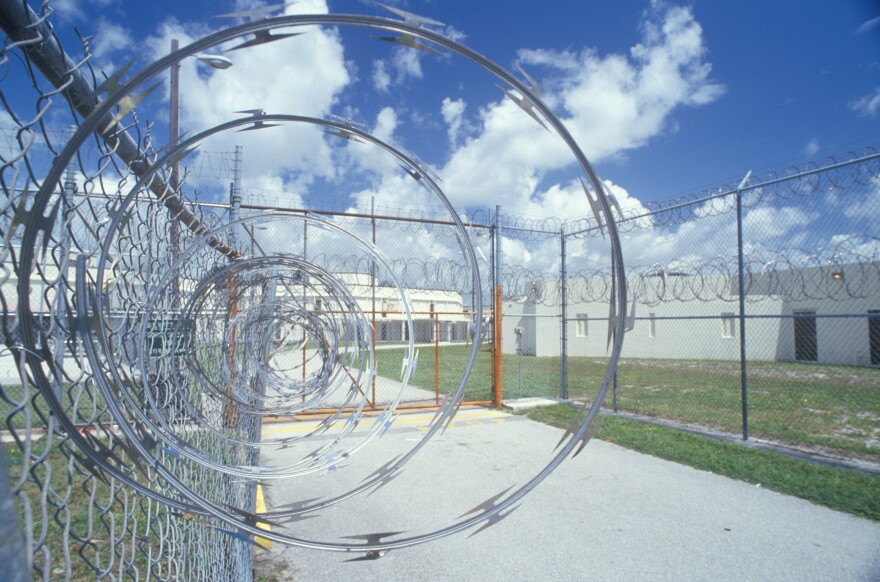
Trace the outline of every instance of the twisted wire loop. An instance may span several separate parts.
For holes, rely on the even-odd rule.
[[[560,463],[585,446],[620,355],[624,322],[617,326],[612,354],[594,402],[584,409],[546,463],[520,485],[511,487],[450,522],[407,534],[308,537],[288,525],[387,484],[451,422],[461,403],[484,333],[482,317],[472,318],[475,337],[460,377],[407,452],[389,452],[384,463],[353,487],[327,484],[324,495],[257,512],[257,486],[292,479],[320,478],[357,463],[362,448],[381,449],[380,437],[394,424],[417,360],[414,293],[424,288],[472,298],[471,311],[482,314],[484,298],[494,292],[481,272],[476,251],[492,217],[485,210],[458,211],[422,159],[347,122],[293,112],[252,112],[195,132],[164,147],[143,112],[160,111],[153,88],[181,60],[250,34],[268,35],[277,30],[382,30],[427,42],[481,68],[488,82],[503,82],[532,103],[534,112],[571,153],[569,165],[592,189],[591,208],[604,219],[612,267],[623,273],[622,255],[608,196],[580,149],[560,121],[522,81],[464,45],[412,23],[367,16],[335,14],[284,16],[245,23],[211,34],[127,77],[127,66],[98,83],[91,68],[88,40],[83,40],[84,59],[74,64],[45,24],[48,3],[39,17],[20,2],[0,2],[10,40],[0,53],[5,63],[24,58],[20,73],[37,89],[38,116],[29,121],[14,117],[14,144],[7,136],[0,173],[5,198],[1,209],[3,334],[17,380],[0,383],[10,437],[15,441],[21,470],[11,471],[12,491],[22,508],[31,566],[42,579],[87,569],[100,576],[229,579],[251,572],[255,537],[309,548],[351,552],[377,552],[407,547],[501,520]],[[428,260],[371,241],[364,218],[256,209],[226,218],[210,196],[192,191],[228,174],[228,156],[213,154],[218,138],[243,130],[290,137],[317,131],[356,140],[402,168],[443,213],[382,224],[442,241],[444,255]],[[381,301],[402,314],[405,360],[395,394],[378,408],[369,388],[379,379],[373,323],[362,298],[381,281]],[[295,436],[276,437],[262,425],[267,417],[288,417],[318,409],[328,415]],[[536,242],[554,237],[562,226],[560,221],[513,219],[505,225],[495,224]],[[68,98],[73,128],[54,139],[45,111]],[[497,282],[514,294],[530,291],[541,273],[512,271]],[[61,526],[61,549],[32,533],[47,525],[50,513]],[[83,503],[90,520],[85,530],[70,519]],[[614,288],[618,305],[627,305],[625,284]],[[51,480],[52,468],[69,479],[64,485]],[[33,436],[42,428],[46,436],[42,450]],[[82,483],[87,498],[80,500],[73,483]],[[183,163],[186,171],[176,180],[175,168]]]

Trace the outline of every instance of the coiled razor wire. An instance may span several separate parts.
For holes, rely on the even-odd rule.
[[[862,186],[867,187],[875,185],[880,177],[880,157],[876,148],[868,146],[860,152],[848,152],[843,159],[828,157],[821,166],[812,161],[802,167],[790,166],[782,176],[770,171],[763,179],[751,178],[748,186],[742,187],[742,208],[758,207],[776,201],[810,197],[816,194],[848,190]],[[702,218],[735,212],[738,186],[723,184],[711,190],[661,201],[649,201],[641,208],[624,212],[617,208],[618,233],[626,233],[638,230],[680,224]],[[564,226],[567,233],[578,238],[598,237],[602,236],[601,222],[594,217],[588,216],[575,220],[566,222]]]
[[[744,286],[747,302],[759,302],[768,299],[799,301],[807,299],[839,301],[868,298],[875,293],[874,282],[880,275],[880,238],[868,235],[844,237],[825,249],[811,250],[794,248],[778,250],[755,249],[744,258]],[[666,303],[738,301],[738,256],[732,255],[689,261],[681,260],[645,265],[632,265],[627,268],[626,278],[633,300],[640,305],[654,306]],[[386,267],[404,289],[451,289],[464,294],[473,282],[470,268],[466,262],[447,258],[410,257],[387,260]],[[562,299],[559,274],[506,263],[502,275],[502,297],[504,301],[528,302],[549,307],[559,306]],[[610,303],[613,286],[611,271],[605,268],[571,270],[566,278],[568,303]],[[370,273],[371,258],[360,255],[317,253],[308,260],[331,272]],[[847,271],[845,277],[833,276]],[[484,281],[484,293],[489,288]]]
[[[272,31],[329,27],[385,31],[406,42],[429,43],[482,68],[484,74],[511,87],[570,151],[572,164],[579,167],[591,209],[610,237],[609,261],[624,273],[622,255],[608,197],[585,157],[563,125],[529,87],[496,64],[458,42],[413,23],[368,16],[334,14],[285,16],[246,23],[209,35],[125,78],[127,66],[100,83],[89,82],[88,55],[79,65],[67,58],[44,21],[20,2],[0,1],[9,40],[3,54],[9,60],[17,49],[56,86],[39,97],[45,103],[65,97],[83,119],[45,176],[28,164],[26,140],[44,121],[18,122],[19,158],[4,160],[4,276],[16,286],[17,307],[3,295],[6,344],[19,365],[24,398],[3,397],[25,417],[24,429],[9,426],[28,466],[13,487],[32,519],[23,483],[46,458],[31,449],[28,402],[39,396],[49,446],[58,438],[74,472],[83,476],[109,535],[109,548],[97,543],[94,532],[74,533],[65,517],[63,572],[74,568],[66,541],[79,541],[79,558],[99,576],[131,574],[145,565],[163,579],[200,572],[213,579],[247,573],[255,537],[316,549],[376,553],[433,540],[477,526],[495,525],[566,458],[580,451],[592,436],[591,426],[608,389],[622,346],[624,320],[615,325],[612,354],[594,403],[583,410],[545,466],[520,486],[495,494],[454,522],[423,533],[372,533],[340,539],[310,539],[285,532],[283,525],[389,483],[452,420],[459,406],[480,344],[475,341],[457,389],[448,396],[411,450],[392,457],[355,488],[261,512],[255,511],[256,484],[334,471],[391,427],[413,367],[413,308],[393,263],[380,250],[338,221],[268,211],[220,225],[216,216],[191,209],[171,169],[218,133],[283,126],[310,127],[363,141],[391,157],[446,208],[462,262],[437,264],[436,269],[476,290],[474,312],[483,312],[480,268],[465,224],[422,162],[352,124],[286,112],[251,112],[161,148],[135,111],[167,71],[185,58],[250,34],[272,39]],[[324,247],[354,249],[360,274],[368,263],[371,279],[387,281],[404,313],[409,339],[399,395],[376,416],[365,417],[366,387],[377,374],[369,322],[349,287],[358,284],[303,255],[257,244],[255,233],[261,229],[306,230]],[[268,415],[289,415],[315,408],[334,410],[308,434],[280,439],[263,436],[262,421]],[[298,459],[282,466],[261,464],[261,450],[289,448],[298,452]],[[54,514],[69,515],[71,495],[46,486]],[[28,538],[45,560],[33,566],[46,580],[52,576],[51,547]],[[84,195],[74,196],[69,167],[75,167]],[[615,286],[617,305],[627,305],[625,284]],[[288,357],[307,347],[309,365]],[[482,320],[474,319],[476,337],[482,338]],[[20,187],[20,165],[28,167]],[[279,526],[267,532],[259,524]]]

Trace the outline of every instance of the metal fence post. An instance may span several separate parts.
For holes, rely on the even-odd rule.
[[[60,401],[62,397],[64,359],[67,347],[65,343],[69,333],[69,323],[62,326],[62,322],[68,322],[66,305],[67,301],[63,294],[64,285],[59,285],[59,295],[55,298],[54,315],[54,362],[55,368],[54,372],[53,389],[56,397]],[[76,192],[75,171],[74,164],[70,164],[66,171],[61,196],[61,231],[58,238],[61,242],[62,254],[59,267],[59,278],[66,278],[68,274],[69,262],[71,255],[71,248],[69,224],[73,207],[72,200]],[[69,137],[75,133],[76,126],[68,127]]]
[[[501,223],[501,205],[496,205],[494,236],[494,280],[495,286],[493,290],[494,302],[493,322],[494,326],[493,340],[494,350],[493,358],[494,362],[493,373],[495,380],[494,401],[495,407],[500,407],[503,399],[503,370],[502,337],[502,269],[503,261],[502,242],[500,237]]]
[[[7,460],[5,454],[4,447],[0,447],[0,541],[0,561],[3,565],[4,579],[10,582],[24,582],[30,579],[30,549],[25,547],[25,541],[19,526],[18,512],[10,490],[10,481],[7,470]]]
[[[236,145],[235,147],[233,173],[233,180],[230,195],[230,199],[229,222],[232,223],[239,219],[242,196],[241,184],[242,170],[242,146]],[[230,232],[230,246],[235,246],[237,240],[235,226]]]
[[[560,272],[561,288],[561,397],[564,401],[569,399],[567,357],[568,353],[567,346],[567,282],[566,259],[566,241],[564,227],[560,232],[561,266]]]
[[[748,386],[746,352],[745,300],[743,223],[742,208],[742,193],[751,175],[751,171],[749,171],[739,185],[735,194],[736,198],[737,240],[739,309],[740,343],[741,400],[742,404],[742,428],[743,440],[748,440],[749,436],[748,415]]]
[[[617,313],[617,297],[616,293],[617,279],[616,264],[613,260],[611,263],[611,288],[610,305],[612,313]],[[618,389],[618,372],[616,368],[613,373],[612,384],[612,401],[613,411],[615,414],[619,412]],[[625,307],[620,311],[625,311]],[[621,318],[625,315],[621,314]]]
[[[375,255],[371,259],[371,325],[372,329],[371,336],[371,347],[375,356],[376,342],[376,276],[377,278]],[[370,207],[372,235],[372,241],[374,248],[376,248],[377,238],[377,228],[375,212],[375,196],[371,196],[371,207]],[[376,385],[377,381],[375,373],[371,379],[372,408],[376,408]]]

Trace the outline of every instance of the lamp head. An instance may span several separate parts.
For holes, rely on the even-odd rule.
[[[234,64],[230,59],[222,55],[206,54],[195,54],[195,58],[204,63],[216,69],[228,69]]]

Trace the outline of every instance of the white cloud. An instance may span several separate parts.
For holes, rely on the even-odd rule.
[[[875,17],[864,22],[856,29],[855,34],[862,34],[870,32],[879,26],[880,26],[880,17]]]
[[[80,20],[85,16],[82,8],[77,0],[53,0],[51,6],[55,14],[62,21]]]
[[[133,39],[129,30],[119,25],[101,18],[99,22],[98,27],[100,34],[96,35],[91,44],[92,54],[98,59],[102,59],[114,52],[132,47]]]
[[[448,134],[450,143],[453,148],[457,146],[463,123],[463,115],[467,105],[462,99],[453,100],[447,97],[443,99],[441,110],[442,115],[448,127]]]
[[[810,156],[814,155],[820,151],[820,147],[818,139],[814,137],[814,138],[810,139],[806,146],[805,145],[804,151],[805,155]]]
[[[329,114],[340,93],[351,81],[341,41],[332,29],[311,28],[303,35],[228,53],[235,65],[225,70],[212,70],[188,58],[181,63],[180,76],[181,98],[181,131],[191,128],[200,130],[240,117],[235,111],[258,109],[271,113],[324,117]],[[286,182],[307,185],[316,177],[332,178],[335,172],[331,152],[323,133],[305,123],[241,133],[229,132],[215,138],[205,146],[215,151],[232,151],[235,145],[243,145],[245,178],[261,176],[285,177]],[[160,28],[157,35],[147,40],[153,59],[166,55],[172,38],[177,38],[183,47],[207,31],[168,20]],[[312,0],[289,5],[287,11],[326,12],[326,3]],[[227,44],[240,44],[239,39]]]
[[[384,60],[373,60],[373,81],[375,89],[380,92],[387,92],[391,84],[391,77],[387,70],[386,64]]]
[[[785,238],[786,246],[797,246],[795,233],[803,232],[810,223],[815,219],[816,215],[794,207],[786,207],[778,208],[765,206],[748,210],[743,219],[743,231],[750,240],[759,243],[769,242],[774,239],[780,240]]]
[[[850,108],[859,114],[866,117],[873,118],[877,115],[878,109],[880,109],[880,88],[877,88],[873,95],[864,96],[850,103]]]
[[[421,65],[421,61],[422,55],[419,50],[408,48],[393,48],[392,65],[397,74],[395,84],[400,84],[410,78],[414,78],[419,79],[423,77],[423,71]]]
[[[671,113],[680,106],[702,106],[719,98],[726,89],[710,79],[711,65],[706,62],[701,28],[689,8],[675,7],[663,9],[656,6],[647,13],[642,26],[643,41],[631,49],[629,56],[617,54],[601,57],[593,50],[580,51],[524,50],[519,51],[521,63],[551,67],[553,76],[543,82],[548,89],[543,99],[552,105],[556,103],[559,115],[592,162],[615,157],[630,149],[642,147],[671,126]],[[469,140],[453,154],[442,173],[454,202],[465,205],[492,198],[497,200],[512,212],[535,211],[534,191],[546,173],[570,165],[573,160],[558,137],[546,131],[506,97],[486,107],[480,114],[480,134]]]
[[[402,172],[397,159],[381,148],[370,143],[362,141],[347,141],[337,137],[333,137],[334,151],[333,161],[339,169],[337,177],[339,182],[356,177],[364,176],[372,184],[378,184],[386,177]],[[391,107],[384,107],[377,115],[373,127],[368,129],[368,133],[392,147],[400,149],[396,141],[395,132],[399,123],[397,112]]]
[[[871,180],[870,189],[859,199],[851,198],[847,200],[843,209],[843,214],[852,221],[860,221],[875,225],[880,218],[880,179],[876,179]]]

